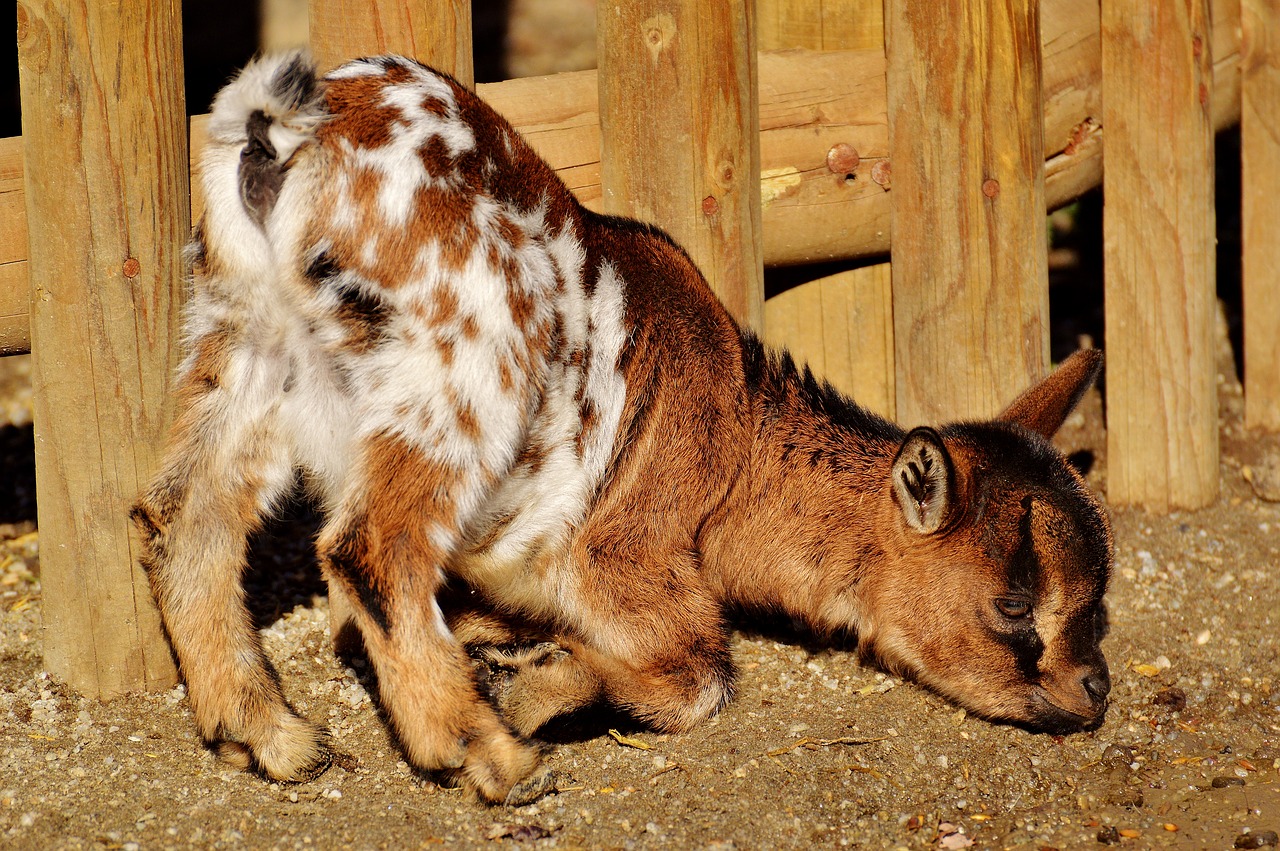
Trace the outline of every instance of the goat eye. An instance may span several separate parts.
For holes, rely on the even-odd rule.
[[[1031,613],[1031,604],[1025,600],[1010,598],[997,598],[995,601],[995,606],[1004,617],[1011,619],[1019,619],[1024,618]]]

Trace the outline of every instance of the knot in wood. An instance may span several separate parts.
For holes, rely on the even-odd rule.
[[[709,216],[714,215],[719,212],[719,204],[717,199],[712,195],[708,195],[702,200],[701,207],[704,214]]]
[[[137,277],[141,270],[141,263],[135,258],[131,257],[126,259],[123,265],[122,270],[126,278],[132,279]]]
[[[833,174],[850,175],[855,171],[860,162],[860,157],[857,151],[851,145],[842,142],[835,145],[827,152],[826,163],[828,168]]]
[[[982,191],[985,196],[989,198],[994,198],[1000,193],[1000,184],[995,178],[987,178],[982,185]]]

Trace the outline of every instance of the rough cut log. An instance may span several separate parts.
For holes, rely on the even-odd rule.
[[[1047,370],[1049,317],[1042,125],[1039,0],[951,0],[933,5],[926,13],[912,3],[886,3],[886,36],[893,220],[893,311],[898,419],[906,425],[993,417]]]
[[[598,40],[602,207],[606,213],[629,216],[663,227],[689,252],[725,305],[740,322],[757,329],[762,325],[763,283],[759,181],[760,163],[756,86],[756,55],[751,3],[706,3],[699,0],[612,0],[602,3],[598,14]]]
[[[146,579],[134,558],[138,546],[126,514],[154,465],[171,413],[170,381],[175,364],[183,269],[181,248],[189,233],[189,171],[182,76],[181,17],[177,0],[145,4],[25,0],[19,6],[19,58],[25,150],[26,207],[29,226],[36,478],[41,546],[45,665],[56,678],[92,698],[172,685],[176,674]]]
[[[819,53],[796,51],[761,54],[759,68],[764,261],[771,266],[882,256],[890,250],[890,202],[885,188],[874,182],[875,167],[888,156],[883,51],[853,50]],[[1096,0],[1055,0],[1042,8],[1046,164],[1045,187],[1048,208],[1060,207],[1101,182],[1102,154],[1099,11]],[[595,71],[588,71],[478,85],[476,90],[508,117],[558,170],[586,205],[598,208],[600,199],[598,94]],[[1237,123],[1240,115],[1239,0],[1214,0],[1214,50],[1213,121],[1218,129]],[[27,281],[21,223],[0,204],[0,245],[19,245],[19,259],[0,262],[0,280]],[[831,173],[825,164],[829,150],[841,141],[852,145],[862,157],[853,182]],[[9,320],[10,351],[25,350],[27,343],[20,317]],[[0,139],[0,164],[21,142]],[[198,117],[192,125],[193,156],[198,148],[203,125]],[[193,197],[193,211],[200,210],[200,197]],[[10,301],[0,296],[0,308]]]
[[[1243,7],[1242,110],[1243,290],[1245,417],[1248,427],[1280,432],[1280,277],[1280,241],[1276,237],[1276,222],[1280,220],[1280,4],[1273,0],[1245,0]]]
[[[896,410],[893,346],[891,275],[888,263],[872,263],[844,269],[795,284],[765,301],[764,337],[770,344],[787,347],[794,357],[819,375],[875,412],[893,418]],[[882,0],[757,0],[759,46],[763,50],[802,48],[819,51],[857,49],[883,51],[884,44]],[[825,166],[834,179],[855,182],[863,153],[848,143],[838,143],[828,151]]]
[[[1216,499],[1219,487],[1219,453],[1214,331],[1216,309],[1213,127],[1209,111],[1212,75],[1208,0],[1171,0],[1153,5],[1149,0],[1106,0],[1103,5],[1103,78],[1107,142],[1104,223],[1108,470],[1107,494],[1113,504],[1135,504],[1155,510],[1202,507]]]
[[[28,241],[22,161],[23,141],[21,137],[0,139],[0,355],[27,351],[29,347],[29,299],[27,269]]]
[[[471,35],[471,4],[465,0],[376,0],[310,0],[310,35],[313,52],[321,69],[334,67],[351,58],[382,53],[396,53],[414,57],[454,76],[468,87],[474,83]]]

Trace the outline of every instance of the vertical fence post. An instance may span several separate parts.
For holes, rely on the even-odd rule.
[[[472,49],[471,4],[466,0],[402,0],[398,2],[377,0],[311,0],[310,31],[312,49],[321,69],[329,69],[349,59],[384,53],[397,53],[413,58],[451,74],[469,88],[474,84]]]
[[[260,0],[260,48],[265,52],[283,51],[304,46],[310,43],[309,30],[310,0]]]
[[[312,51],[322,69],[331,68],[351,58],[391,52],[415,58],[453,76],[469,88],[474,85],[470,4],[461,0],[375,0],[310,0],[309,31]],[[352,607],[339,583],[329,582],[328,590],[331,639],[339,653],[355,652],[360,644]]]
[[[145,577],[137,566],[127,511],[154,466],[171,409],[167,394],[175,358],[183,263],[180,250],[190,235],[188,156],[179,3],[171,0],[145,4],[22,0],[18,5],[20,70],[29,240],[36,460],[46,665],[53,675],[84,694],[100,697],[171,684],[176,676]]]
[[[1045,369],[1048,361],[1048,301],[1039,0],[949,0],[933,4],[886,2],[887,85],[891,167],[893,296],[898,416],[905,424],[993,415]]]
[[[1136,504],[1159,510],[1200,507],[1216,499],[1219,478],[1218,419],[1214,356],[1215,276],[1214,151],[1209,98],[1212,85],[1208,0],[1103,0],[1102,11],[1103,126],[1105,130],[1104,213],[1105,306],[1107,366],[1108,497],[1115,504]]]
[[[852,395],[860,404],[890,418],[895,417],[892,304],[890,263],[879,263],[839,272],[806,282],[772,297],[765,304],[764,338],[772,344],[788,348],[795,357],[838,388]],[[884,49],[883,0],[759,0],[757,5],[759,49],[805,48],[815,50]],[[862,161],[857,150],[847,143],[832,148],[825,165],[836,185],[870,180],[871,162]]]
[[[1280,432],[1280,281],[1276,280],[1280,264],[1280,241],[1276,237],[1276,224],[1280,219],[1280,5],[1274,0],[1244,0],[1242,10],[1242,107],[1243,295],[1245,402],[1246,426]]]
[[[606,212],[630,215],[660,225],[685,247],[738,321],[758,329],[763,321],[763,266],[760,233],[760,169],[753,3],[705,3],[698,0],[608,0],[600,5],[598,20],[602,206]]]

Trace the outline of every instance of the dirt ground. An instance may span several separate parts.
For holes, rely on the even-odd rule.
[[[626,726],[625,719],[596,716],[566,728],[546,756],[560,776],[558,792],[530,806],[513,809],[480,805],[413,773],[397,751],[370,696],[364,664],[339,662],[331,651],[326,599],[300,533],[308,518],[301,510],[258,543],[254,598],[268,651],[296,708],[329,726],[348,758],[312,783],[277,785],[221,765],[197,740],[183,688],[101,702],[80,698],[42,670],[38,537],[34,525],[25,359],[5,359],[0,389],[11,425],[1,430],[5,477],[0,615],[0,845],[21,849],[550,847],[743,849],[800,847],[1073,849],[1115,844],[1135,848],[1268,847],[1280,827],[1280,505],[1260,498],[1280,458],[1280,442],[1240,431],[1241,394],[1228,358],[1221,382],[1223,421],[1222,498],[1208,510],[1164,516],[1113,509],[1118,548],[1109,602],[1112,626],[1104,645],[1115,683],[1106,723],[1093,733],[1054,738],[981,722],[925,690],[860,665],[853,655],[745,624],[734,642],[740,694],[720,716],[688,735],[663,736]],[[1095,391],[1059,434],[1060,445],[1088,463],[1090,484],[1105,491],[1106,464],[1101,397]]]

